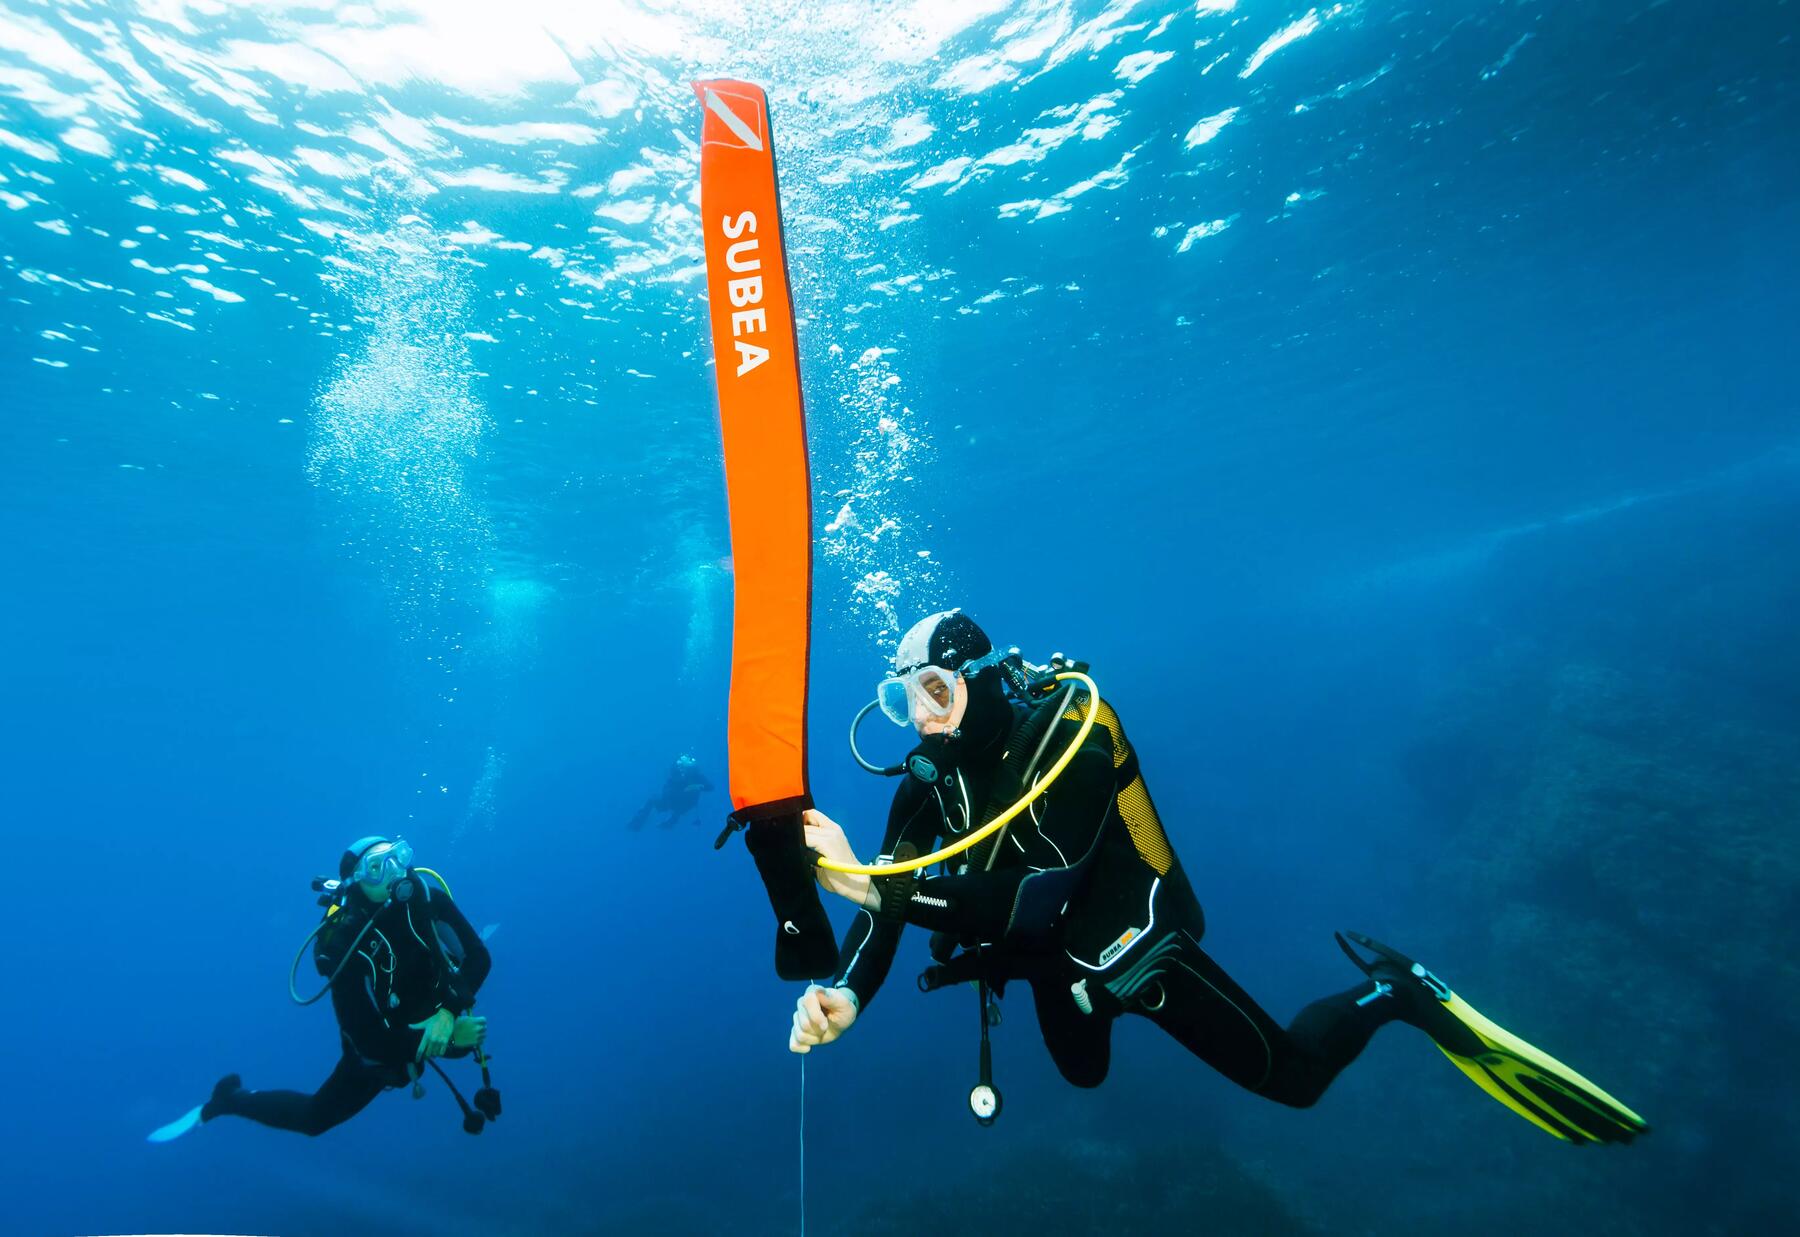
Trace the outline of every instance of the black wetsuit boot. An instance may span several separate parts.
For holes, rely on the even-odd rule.
[[[241,1077],[234,1073],[223,1077],[215,1086],[208,1101],[202,1106],[200,1119],[204,1122],[233,1111],[232,1106],[236,1099],[243,1091]]]

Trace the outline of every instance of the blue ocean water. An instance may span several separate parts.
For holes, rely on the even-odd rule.
[[[860,4],[295,2],[0,3],[0,754],[9,849],[8,1100],[0,1167],[7,1233],[195,1232],[432,1234],[795,1232],[1034,1231],[1724,1233],[1790,1223],[1800,870],[1800,652],[1799,162],[1795,3],[1662,0],[1434,5],[883,0]],[[854,769],[841,738],[908,623],[962,604],[1001,642],[1083,656],[1130,726],[1149,784],[1208,913],[1207,947],[1278,1019],[1355,979],[1329,934],[1350,927],[1393,941],[1648,1115],[1656,1132],[1629,1148],[1567,1149],[1495,1107],[1407,1028],[1387,1029],[1313,1110],[1292,1112],[1240,1091],[1137,1020],[1120,1024],[1108,1084],[1079,1092],[1056,1077],[1021,993],[994,1034],[1005,1116],[984,1131],[963,1108],[976,1065],[971,1000],[912,991],[920,941],[849,1036],[807,1058],[804,1200],[799,1063],[784,1047],[795,988],[771,974],[769,909],[742,847],[710,847],[723,815],[732,564],[703,293],[693,78],[754,79],[770,92],[811,429],[817,565],[812,696],[814,794],[870,854],[890,789]],[[368,832],[403,832],[492,936],[495,970],[481,997],[507,1113],[477,1141],[444,1094],[393,1094],[317,1140],[221,1121],[162,1147],[142,1140],[235,1070],[253,1087],[315,1087],[338,1057],[330,1013],[290,1006],[282,971],[319,914],[306,883]],[[684,751],[718,788],[678,824],[627,827]]]

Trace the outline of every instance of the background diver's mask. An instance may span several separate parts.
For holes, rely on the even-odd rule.
[[[971,678],[1000,661],[1002,656],[997,650],[966,663],[956,669],[927,664],[913,666],[886,678],[878,685],[877,698],[884,715],[897,726],[911,725],[916,715],[941,720],[949,718],[955,709],[958,676]]]
[[[393,841],[372,847],[361,856],[350,876],[353,881],[369,885],[390,885],[404,878],[412,866],[414,855],[413,848],[404,838],[396,837]]]

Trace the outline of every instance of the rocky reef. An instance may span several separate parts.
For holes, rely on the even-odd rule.
[[[1641,1160],[1643,1192],[1704,1222],[1681,1231],[1748,1231],[1792,1211],[1795,1193],[1776,1148],[1800,1146],[1800,1120],[1784,1102],[1787,1048],[1800,1026],[1800,641],[1794,639],[1800,600],[1800,503],[1780,489],[1711,495],[1594,525],[1552,529],[1508,548],[1483,585],[1479,625],[1402,760],[1424,821],[1442,837],[1421,876],[1425,903],[1446,908],[1437,930],[1447,953],[1485,964],[1478,1004],[1495,1015],[1508,1007],[1550,1011],[1529,1029],[1648,1115],[1661,1149]]]
[[[1294,1237],[1323,1232],[1298,1216],[1293,1201],[1213,1144],[1158,1137],[1130,1144],[1079,1137],[1052,1143],[1015,1146],[1002,1156],[958,1166],[946,1179],[903,1183],[835,1232],[866,1237],[898,1237],[978,1231],[990,1237],[1048,1237],[1061,1234],[1218,1232]]]

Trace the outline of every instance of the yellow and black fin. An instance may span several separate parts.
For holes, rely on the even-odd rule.
[[[1573,1143],[1627,1143],[1650,1128],[1638,1114],[1574,1070],[1483,1016],[1422,965],[1361,933],[1337,934],[1342,950],[1377,984],[1365,1002],[1392,997],[1400,1002],[1401,1019],[1421,1028],[1461,1071],[1496,1100],[1555,1137]],[[1359,955],[1351,942],[1376,955],[1372,962]]]

